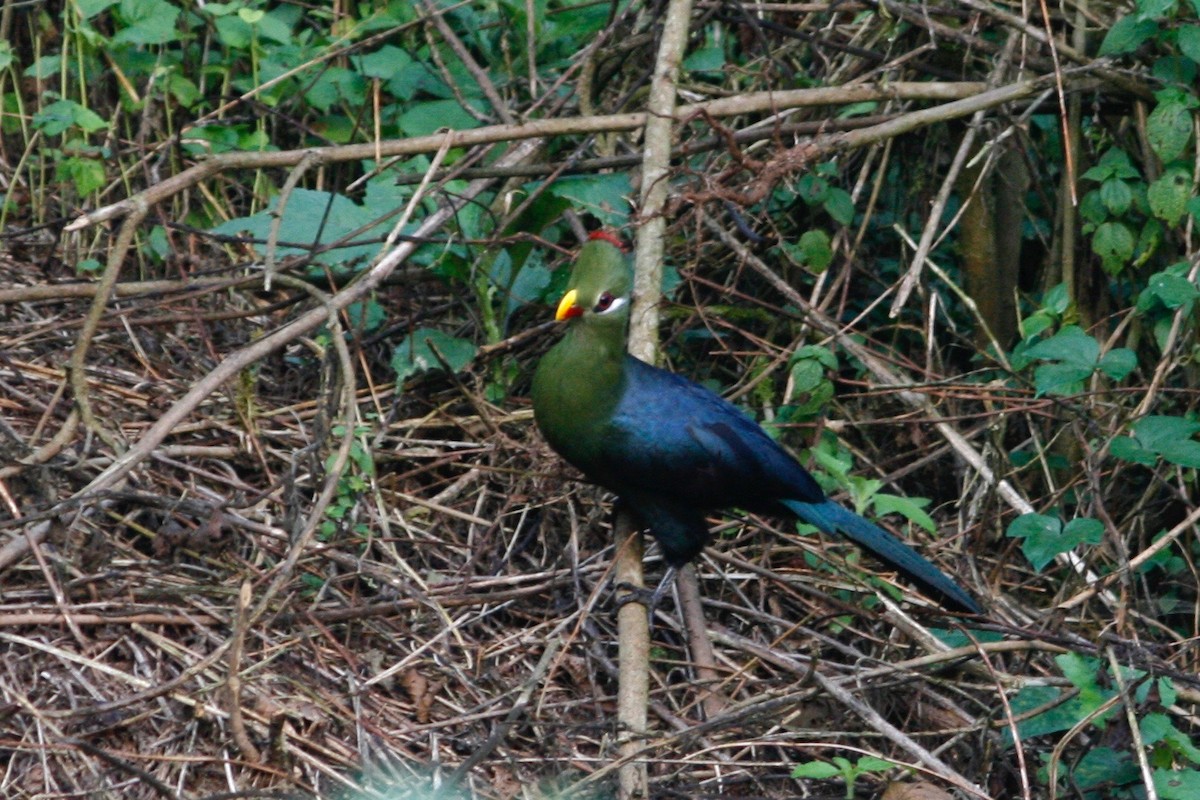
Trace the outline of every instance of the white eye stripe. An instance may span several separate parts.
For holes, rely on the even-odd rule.
[[[628,301],[628,297],[613,297],[606,309],[598,310],[595,313],[603,315],[608,315],[622,308]]]

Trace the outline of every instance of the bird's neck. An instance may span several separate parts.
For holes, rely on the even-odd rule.
[[[592,435],[609,420],[625,389],[625,331],[621,325],[571,324],[561,341],[544,356],[535,375],[533,388],[535,409],[539,426],[554,447],[576,465],[587,454],[576,452],[578,448],[590,448]]]

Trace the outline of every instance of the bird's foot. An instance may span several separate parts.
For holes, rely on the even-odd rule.
[[[669,567],[666,571],[656,587],[653,591],[625,582],[617,584],[615,588],[617,595],[615,601],[618,610],[631,603],[637,603],[646,607],[648,615],[652,620],[655,612],[666,593],[673,587],[677,572],[676,567]]]

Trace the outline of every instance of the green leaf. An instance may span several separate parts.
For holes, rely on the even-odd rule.
[[[1136,12],[1136,16],[1142,19],[1157,19],[1165,17],[1173,13],[1178,3],[1178,0],[1136,0],[1135,4]]]
[[[1131,426],[1134,435],[1142,446],[1157,452],[1177,441],[1189,440],[1200,431],[1200,422],[1177,416],[1151,415],[1138,420]]]
[[[683,65],[684,69],[694,72],[709,72],[720,73],[726,64],[724,49],[716,45],[699,48],[684,59]]]
[[[75,4],[79,11],[82,19],[87,20],[91,19],[101,13],[105,10],[117,4],[121,0],[76,0]]]
[[[1159,300],[1167,309],[1174,310],[1193,304],[1200,295],[1200,290],[1182,274],[1164,271],[1152,275],[1143,294]],[[1143,306],[1139,297],[1139,309]]]
[[[58,100],[46,106],[33,117],[33,126],[48,136],[61,135],[72,127],[78,127],[86,133],[91,133],[107,128],[108,124],[95,112],[71,100]]]
[[[807,230],[799,239],[799,253],[803,263],[817,273],[823,272],[831,263],[833,256],[830,237],[824,230]]]
[[[880,516],[895,512],[899,513],[911,522],[918,525],[930,533],[936,533],[936,524],[930,515],[924,511],[924,506],[928,505],[930,501],[925,498],[913,498],[881,493],[872,497],[875,510]]]
[[[1092,706],[1100,699],[1101,691],[1098,681],[1099,663],[1096,659],[1087,657],[1075,652],[1069,652],[1055,656],[1054,660],[1064,675],[1080,692],[1086,705]]]
[[[1113,348],[1102,357],[1098,364],[1099,369],[1114,380],[1120,381],[1129,375],[1137,366],[1137,358],[1134,352],[1125,348]]]
[[[631,208],[628,198],[632,192],[628,172],[616,172],[607,174],[567,176],[554,182],[549,191],[554,195],[568,201],[579,211],[585,211],[595,215],[605,226],[618,226],[627,221]]]
[[[1190,170],[1177,166],[1168,169],[1148,187],[1147,198],[1152,212],[1169,226],[1174,226],[1178,224],[1187,210],[1188,202],[1192,197],[1192,184]]]
[[[1111,442],[1110,451],[1113,456],[1130,462],[1152,467],[1157,463],[1158,457],[1156,453],[1139,445],[1136,439],[1132,437],[1118,437]]]
[[[434,354],[434,347],[445,360],[452,371],[458,372],[474,358],[477,348],[472,341],[450,335],[436,329],[420,328],[404,339],[394,351],[391,364],[397,375],[397,384],[403,383],[408,377],[421,372],[443,369],[441,362]]]
[[[807,204],[811,206],[823,203],[829,195],[830,186],[827,180],[814,173],[806,173],[797,181],[796,194]]]
[[[1148,117],[1146,124],[1148,141],[1155,152],[1164,163],[1176,160],[1184,153],[1192,136],[1192,114],[1184,104],[1179,102],[1165,102],[1157,105]]]
[[[792,778],[829,779],[842,775],[842,770],[835,765],[824,762],[818,762],[814,761],[798,765],[792,770]]]
[[[413,61],[408,52],[393,45],[385,45],[376,50],[362,55],[352,60],[356,63],[357,70],[364,78],[377,79],[386,81],[390,80]],[[409,96],[400,99],[411,99]]]
[[[304,245],[314,246],[334,242],[375,222],[361,234],[365,243],[348,242],[344,247],[325,251],[315,256],[317,262],[346,271],[351,271],[369,261],[378,252],[379,244],[369,240],[387,229],[387,223],[378,223],[378,212],[361,206],[345,196],[307,189],[297,189],[292,192],[284,209],[278,239],[298,246],[278,246],[278,256],[305,255],[310,252]],[[211,229],[215,233],[229,235],[248,234],[262,242],[266,241],[278,207],[276,198],[267,210],[251,216],[229,220]]]
[[[1037,396],[1069,396],[1077,394],[1083,391],[1083,384],[1092,374],[1094,368],[1085,368],[1061,363],[1038,366],[1035,370],[1035,386]]]
[[[1192,24],[1182,26],[1177,30],[1178,44],[1181,53],[1186,56],[1194,62],[1200,63],[1200,25]]]
[[[1120,222],[1105,222],[1097,227],[1092,239],[1092,249],[1101,259],[1103,267],[1108,274],[1115,274],[1128,264],[1134,252],[1136,241],[1135,236],[1128,226]]]
[[[127,25],[118,30],[111,40],[116,44],[127,44],[139,46],[160,45],[175,41],[181,38],[176,25],[181,10],[164,0],[121,0],[119,10],[121,17],[126,21]]]
[[[853,201],[849,193],[838,187],[831,187],[823,206],[826,211],[834,220],[843,225],[849,225],[854,220],[854,208]]]
[[[1086,171],[1082,177],[1100,182],[1111,178],[1130,179],[1139,179],[1142,175],[1134,166],[1127,153],[1118,147],[1110,147],[1101,157],[1097,165]]]
[[[1034,345],[1028,351],[1028,355],[1039,359],[1061,361],[1092,370],[1099,356],[1100,347],[1096,340],[1085,332],[1079,326],[1071,325],[1065,327],[1053,336]]]
[[[59,161],[56,167],[56,174],[59,180],[72,183],[80,196],[85,196],[104,186],[106,182],[104,162],[94,158],[72,157]]]
[[[457,100],[431,100],[412,104],[398,119],[398,126],[405,135],[413,137],[429,135],[444,129],[462,130],[478,127],[480,123],[463,109]],[[478,110],[483,104],[477,101],[468,101]]]
[[[1189,769],[1168,770],[1164,769],[1155,769],[1153,773],[1153,782],[1160,800],[1194,800],[1200,796],[1200,771]]]
[[[1087,518],[1079,518],[1072,520],[1064,526],[1058,518],[1037,514],[1025,514],[1011,522],[1005,534],[1011,538],[1023,538],[1022,551],[1038,573],[1059,554],[1070,551],[1081,544],[1098,544],[1103,538],[1103,524],[1096,520]]]
[[[1158,31],[1158,25],[1154,20],[1140,19],[1134,15],[1129,15],[1120,18],[1113,24],[1102,43],[1098,54],[1102,56],[1121,55],[1135,50]]]
[[[1114,216],[1123,216],[1128,210],[1132,202],[1133,194],[1129,186],[1125,181],[1118,179],[1109,179],[1102,184],[1100,190],[1100,198],[1108,212]]]

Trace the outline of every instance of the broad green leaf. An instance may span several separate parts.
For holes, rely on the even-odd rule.
[[[1079,326],[1071,325],[1065,327],[1053,336],[1034,345],[1028,351],[1028,355],[1037,359],[1060,361],[1091,369],[1096,363],[1099,356],[1100,347],[1096,340],[1085,332]]]
[[[1129,15],[1120,18],[1115,22],[1103,40],[1098,53],[1101,56],[1121,55],[1135,50],[1158,31],[1158,24],[1152,20],[1143,20],[1134,15]]]
[[[627,220],[631,207],[628,199],[632,192],[628,173],[616,172],[608,174],[567,176],[554,182],[550,189],[551,193],[570,202],[578,211],[591,213],[607,226],[619,226]]]
[[[1178,45],[1181,53],[1186,56],[1194,62],[1200,63],[1200,25],[1192,24],[1180,26],[1177,32],[1178,40]]]
[[[1162,161],[1166,163],[1176,160],[1184,153],[1191,138],[1193,129],[1192,114],[1184,104],[1179,102],[1162,102],[1157,105],[1148,117],[1146,122],[1147,138],[1151,146]]]
[[[725,66],[726,61],[723,47],[713,45],[701,48],[688,55],[684,60],[683,65],[684,69],[694,72],[714,72],[719,74]]]
[[[1132,426],[1133,434],[1142,445],[1157,452],[1174,442],[1182,440],[1190,440],[1196,433],[1200,433],[1200,422],[1177,416],[1151,415],[1136,421]]]
[[[1035,570],[1039,572],[1059,554],[1070,551],[1081,544],[1098,544],[1103,538],[1103,525],[1097,520],[1086,518],[1076,518],[1064,526],[1058,518],[1037,514],[1025,514],[1011,522],[1005,534],[1011,538],[1023,538],[1022,550]]]
[[[793,362],[803,359],[815,359],[828,369],[838,369],[838,359],[836,354],[827,348],[819,345],[805,345],[796,349],[790,357]]]
[[[1108,212],[1114,216],[1123,216],[1128,210],[1132,202],[1133,194],[1127,183],[1119,179],[1109,179],[1102,184],[1100,190],[1100,198]]]
[[[936,533],[936,524],[930,515],[922,508],[930,502],[927,498],[913,498],[881,493],[873,496],[873,507],[880,516],[895,512],[900,514],[910,521],[930,533]]]
[[[76,0],[74,4],[78,9],[83,19],[87,20],[96,16],[105,10],[117,4],[121,0]]]
[[[385,45],[376,50],[365,54],[353,60],[357,63],[357,69],[364,78],[371,78],[386,81],[391,79],[401,70],[409,65],[413,60],[408,52],[392,45]]]
[[[1129,227],[1121,222],[1107,222],[1098,226],[1092,238],[1092,249],[1101,259],[1103,268],[1110,274],[1115,274],[1128,264],[1135,249],[1136,239]]]
[[[1200,442],[1192,440],[1177,440],[1162,446],[1159,451],[1163,458],[1167,461],[1189,469],[1200,469]]]
[[[1200,289],[1185,277],[1188,265],[1184,262],[1152,275],[1138,302],[1138,310],[1145,312],[1153,307],[1151,300],[1157,299],[1168,309],[1175,310],[1193,303],[1200,295]],[[1175,271],[1181,266],[1182,270]]]
[[[279,231],[279,241],[293,246],[282,245],[277,248],[277,256],[308,255],[309,247],[332,243],[377,221],[378,212],[361,206],[345,196],[307,189],[297,189],[292,192],[284,209]],[[370,240],[388,229],[386,221],[366,229],[361,235],[365,243],[348,242],[335,250],[327,250],[315,256],[317,262],[349,272],[365,264],[378,252],[379,244]],[[211,229],[215,233],[235,236],[246,234],[257,240],[256,248],[264,249],[279,202],[276,198],[267,210],[251,216],[229,220]]]
[[[1179,223],[1186,211],[1188,202],[1192,197],[1192,183],[1190,170],[1177,166],[1169,169],[1148,187],[1147,198],[1152,212],[1169,226],[1174,226]]]
[[[1097,165],[1084,172],[1084,178],[1102,182],[1110,178],[1137,179],[1141,177],[1140,173],[1134,166],[1127,153],[1118,147],[1110,147],[1101,157]]]
[[[1111,442],[1110,451],[1113,456],[1123,460],[1147,466],[1153,466],[1159,461],[1156,453],[1141,446],[1134,437],[1118,437]]]
[[[1019,718],[1041,707],[1050,706],[1046,711],[1021,720],[1018,725],[1018,730],[1023,742],[1038,736],[1070,729],[1087,716],[1087,712],[1077,696],[1060,703],[1055,703],[1063,694],[1062,690],[1053,687],[1037,686],[1030,686],[1017,693],[1010,701],[1013,715]],[[1012,745],[1011,732],[1006,729],[1003,734],[1003,740],[1008,747]]]
[[[175,26],[181,10],[164,0],[121,0],[119,7],[120,16],[126,21],[127,25],[116,32],[112,39],[113,43],[141,46],[165,44],[182,38]]]
[[[804,264],[817,273],[823,272],[832,261],[833,255],[829,234],[822,230],[816,229],[804,232],[799,239],[799,252]]]
[[[457,100],[431,100],[411,104],[398,120],[398,126],[405,135],[413,137],[429,135],[445,129],[462,130],[478,127],[480,123],[463,109]],[[468,101],[479,108],[483,104],[473,101]]]
[[[1071,772],[1071,781],[1085,791],[1099,787],[1102,791],[1117,786],[1123,786],[1137,781],[1140,773],[1129,752],[1116,750],[1108,747],[1091,747],[1086,750]],[[1104,793],[1088,792],[1082,796],[1096,800],[1105,797]]]
[[[1159,677],[1156,682],[1162,706],[1168,708],[1174,705],[1178,696],[1178,692],[1170,678],[1164,677]]]
[[[467,365],[473,358],[478,349],[471,341],[450,335],[436,329],[420,328],[404,339],[395,349],[391,362],[397,376],[397,383],[403,383],[408,377],[421,372],[443,369],[442,363],[434,353],[434,348],[444,358],[450,369],[457,372]]]
[[[827,380],[825,367],[814,359],[799,359],[793,363],[790,372],[790,392],[784,401],[791,402],[799,394],[805,394],[812,391]]]
[[[824,762],[815,762],[815,761],[797,765],[793,770],[792,774],[792,778],[828,779],[842,775],[842,770],[835,765]]]
[[[1095,367],[1085,367],[1062,363],[1057,363],[1038,366],[1035,370],[1035,387],[1037,396],[1049,395],[1054,396],[1069,396],[1077,394],[1083,391],[1085,381],[1090,378]]]
[[[61,135],[72,127],[78,127],[86,133],[92,133],[109,127],[104,119],[90,109],[70,100],[58,100],[46,106],[33,117],[33,126],[49,136]]]
[[[1200,443],[1193,438],[1200,430],[1200,422],[1174,416],[1151,415],[1143,418],[1131,425],[1133,437],[1121,437],[1113,441],[1111,448],[1113,455],[1120,458],[1149,466],[1156,464],[1159,456],[1171,463],[1187,468],[1195,469],[1200,468]]]
[[[1167,16],[1173,12],[1178,3],[1178,0],[1136,0],[1135,5],[1137,11],[1136,16],[1142,19],[1157,19]]]
[[[823,207],[835,221],[843,225],[848,225],[852,223],[854,218],[854,206],[852,198],[848,192],[838,187],[831,187],[828,195],[824,202]]]
[[[800,177],[796,185],[796,193],[807,205],[816,205],[824,202],[829,195],[830,187],[828,181],[813,171]]]
[[[104,186],[106,182],[105,167],[102,161],[95,158],[73,157],[60,160],[56,166],[56,174],[60,180],[72,183],[79,195],[85,196]]]
[[[1066,678],[1080,691],[1080,695],[1087,706],[1095,706],[1101,699],[1101,692],[1098,680],[1099,663],[1097,659],[1084,656],[1076,652],[1069,652],[1055,656],[1054,660]]]
[[[1137,358],[1134,352],[1125,348],[1113,348],[1100,359],[1098,366],[1101,371],[1114,380],[1120,381],[1129,375],[1137,366]]]
[[[1155,769],[1153,773],[1153,782],[1160,800],[1194,800],[1200,796],[1200,771],[1192,769]]]

